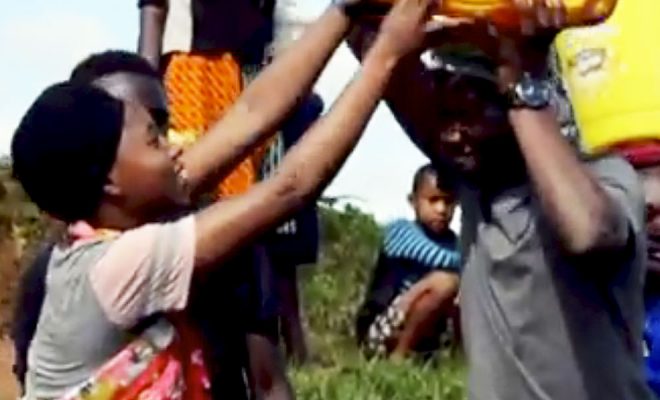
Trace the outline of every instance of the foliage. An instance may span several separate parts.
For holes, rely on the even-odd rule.
[[[352,337],[353,319],[356,309],[363,296],[363,290],[370,273],[371,266],[375,260],[377,248],[380,241],[380,230],[374,219],[348,204],[342,212],[337,212],[330,208],[321,207],[322,230],[321,235],[323,243],[319,265],[303,271],[303,297],[310,300],[306,306],[310,327],[315,332],[332,332],[345,337]]]
[[[457,361],[450,360],[441,367],[415,365],[413,362],[369,361],[347,357],[341,362],[332,367],[312,367],[297,371],[293,375],[299,399],[308,400],[328,400],[351,399],[378,400],[461,400],[465,398],[464,394],[462,364]]]
[[[40,241],[46,233],[47,224],[45,220],[40,214],[37,208],[31,203],[18,183],[12,179],[10,162],[4,157],[0,162],[0,337],[4,335],[7,331],[13,308],[13,298],[23,259],[29,259],[32,246]]]
[[[323,243],[320,263],[316,266],[303,270],[302,288],[306,317],[308,321],[312,350],[314,354],[312,365],[294,370],[292,375],[299,399],[308,400],[337,400],[341,399],[388,400],[418,399],[439,400],[465,399],[463,377],[465,364],[459,359],[444,354],[433,363],[425,365],[410,361],[396,362],[384,360],[368,361],[363,358],[354,343],[354,322],[357,309],[363,297],[381,238],[380,228],[373,218],[349,204],[340,210],[321,206],[322,235]]]

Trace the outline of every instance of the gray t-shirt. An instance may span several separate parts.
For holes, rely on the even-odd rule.
[[[539,200],[528,185],[506,192],[484,207],[479,206],[476,194],[466,190],[463,201],[463,233],[462,242],[466,264],[462,279],[461,302],[467,354],[470,366],[469,381],[469,398],[477,400],[642,400],[654,398],[647,387],[643,373],[641,348],[643,321],[642,287],[644,274],[643,195],[634,170],[620,158],[603,158],[588,165],[617,206],[630,222],[631,230],[630,244],[627,249],[575,258],[564,253],[540,207]]]
[[[29,348],[25,400],[59,398],[86,381],[101,366],[126,345],[130,338],[127,332],[144,318],[160,312],[181,310],[186,306],[193,269],[195,241],[193,217],[186,217],[174,222],[147,225],[116,235],[101,235],[81,238],[68,246],[56,246],[51,254],[46,279],[46,293],[35,335]]]

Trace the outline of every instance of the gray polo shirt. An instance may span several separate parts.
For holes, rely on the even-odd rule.
[[[470,366],[469,381],[469,398],[477,400],[642,400],[654,398],[646,385],[643,373],[641,348],[643,321],[642,287],[644,274],[643,195],[635,172],[625,161],[615,158],[604,158],[588,164],[605,190],[631,223],[630,244],[627,249],[575,258],[565,254],[542,212],[538,199],[529,186],[516,188],[501,195],[485,207],[479,207],[475,192],[466,191],[463,200],[463,247],[466,263],[462,281],[461,300],[467,353]]]

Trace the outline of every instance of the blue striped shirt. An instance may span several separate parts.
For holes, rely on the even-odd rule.
[[[412,260],[426,267],[430,270],[439,269],[445,269],[455,271],[459,271],[461,259],[454,234],[448,235],[446,239],[440,239],[430,238],[418,223],[405,220],[397,220],[389,225],[386,229],[383,244],[383,252],[387,257],[394,258]]]

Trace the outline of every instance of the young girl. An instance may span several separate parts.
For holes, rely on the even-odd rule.
[[[331,112],[316,124],[283,161],[279,173],[241,196],[214,204],[198,212],[176,218],[170,217],[190,205],[190,193],[220,175],[218,158],[224,161],[254,147],[268,127],[278,124],[309,85],[350,25],[345,6],[332,6],[294,49],[271,66],[218,125],[185,154],[167,146],[164,136],[168,123],[161,87],[155,87],[153,82],[128,74],[116,74],[93,84],[60,83],[44,91],[26,113],[12,140],[13,171],[35,203],[47,213],[70,224],[68,236],[54,249],[49,259],[46,296],[34,340],[30,346],[26,384],[26,399],[57,399],[82,384],[133,338],[131,334],[151,315],[183,310],[187,305],[192,275],[218,265],[244,244],[275,225],[318,194],[332,178],[358,140],[399,59],[422,43],[426,13],[431,1],[400,0],[382,25],[381,33],[364,64],[361,74],[346,90]],[[181,365],[169,362],[163,374],[171,383],[198,364],[199,353],[185,355]],[[168,326],[157,324],[150,337],[156,344],[170,336]],[[230,149],[217,147],[229,137],[236,139]]]

